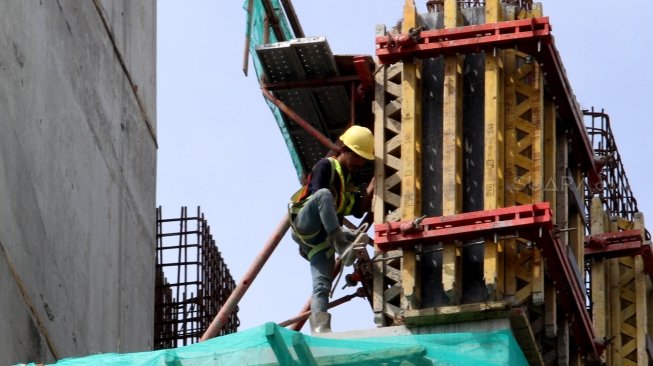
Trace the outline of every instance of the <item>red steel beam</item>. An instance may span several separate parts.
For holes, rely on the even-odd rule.
[[[595,333],[590,316],[585,307],[585,293],[577,279],[564,246],[558,239],[552,219],[552,211],[548,202],[510,207],[505,208],[440,217],[425,218],[421,220],[379,224],[375,225],[375,242],[381,251],[412,246],[418,243],[429,244],[482,238],[491,240],[494,235],[512,234],[534,242],[542,250],[546,263],[547,273],[553,281],[561,304],[565,310],[573,331],[576,342],[583,352],[590,357],[597,359],[605,347],[602,342],[595,339]]]
[[[558,111],[563,119],[574,122],[571,137],[573,149],[580,164],[587,168],[590,187],[597,194],[601,189],[601,180],[593,158],[593,150],[586,132],[582,114],[566,75],[563,64],[554,42],[548,17],[535,18],[453,28],[422,31],[414,37],[407,35],[396,35],[380,36],[376,38],[376,54],[381,64],[389,64],[412,58],[428,58],[444,55],[471,53],[485,51],[492,51],[497,48],[517,48],[521,51],[533,56],[541,65],[555,101]]]
[[[365,94],[369,90],[373,89],[374,83],[374,77],[369,67],[369,64],[364,56],[355,56],[353,59],[353,63],[358,76],[360,79],[361,83],[359,87],[361,96]]]
[[[535,204],[509,207],[486,211],[480,211],[448,216],[424,218],[418,225],[411,221],[375,224],[375,243],[381,251],[387,251],[406,246],[412,245],[427,240],[431,242],[447,242],[455,240],[461,241],[478,238],[490,234],[513,234],[521,229],[529,230],[538,225],[547,230],[552,228],[551,210],[548,201]]]
[[[641,255],[644,266],[644,271],[653,279],[653,251],[650,244],[643,241],[642,235],[640,230],[629,230],[620,232],[599,234],[587,237],[585,240],[585,258],[616,258],[620,257]]]
[[[417,37],[409,37],[405,35],[399,35],[377,36],[376,41],[376,54],[381,64],[390,64],[415,57],[422,58],[487,51],[499,48],[528,45],[534,41],[551,42],[551,28],[547,17],[536,18],[468,26],[453,28],[421,31]]]
[[[643,245],[641,231],[637,230],[626,231],[593,235],[585,238],[585,257],[590,258],[594,257],[611,258],[636,255],[640,254]]]

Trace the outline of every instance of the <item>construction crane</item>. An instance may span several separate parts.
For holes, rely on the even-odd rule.
[[[481,329],[486,319],[505,319],[530,365],[571,364],[648,365],[653,359],[649,329],[653,329],[653,319],[649,319],[653,252],[643,216],[630,189],[611,128],[609,115],[602,110],[584,110],[578,105],[551,32],[551,21],[543,12],[541,4],[530,1],[427,1],[428,13],[419,14],[413,0],[405,0],[401,23],[391,29],[377,28],[375,56],[334,56],[324,37],[305,37],[290,1],[248,1],[248,32],[245,58],[251,53],[264,97],[269,102],[300,180],[315,162],[333,149],[336,138],[353,121],[374,130],[376,160],[360,179],[376,178],[375,202],[370,220],[374,223],[373,258],[361,249],[355,271],[348,279],[368,299],[378,328],[400,325],[423,328],[462,323]],[[209,339],[218,332],[290,225],[284,216],[265,247],[202,338]],[[307,312],[283,324],[301,326]]]

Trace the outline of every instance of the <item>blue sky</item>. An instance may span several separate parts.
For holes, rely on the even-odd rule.
[[[192,213],[200,205],[211,227],[211,231],[236,281],[241,278],[285,213],[288,198],[299,186],[284,140],[262,95],[250,63],[250,75],[245,78],[242,69],[245,29],[243,1],[194,0],[185,2],[158,0],[157,110],[158,158],[157,205],[163,206],[163,217],[178,217],[180,206],[187,205]],[[653,7],[649,0],[635,0],[627,2],[549,0],[542,2],[545,15],[550,17],[556,44],[578,101],[583,108],[603,108],[610,116],[622,160],[641,212],[653,214],[653,194],[648,186],[653,152],[653,126],[650,120],[653,74],[647,49],[653,42],[653,32],[648,26]],[[293,0],[294,5],[306,36],[326,36],[334,54],[374,54],[374,27],[381,23],[392,27],[402,15],[404,0],[334,0],[327,2]],[[309,296],[311,283],[308,264],[297,253],[296,245],[287,234],[240,304],[241,329],[246,329],[271,321],[281,321],[296,315]],[[332,329],[339,331],[374,327],[372,311],[365,299],[355,299],[333,311]],[[425,1],[416,0],[417,9],[425,13]],[[352,292],[351,287],[335,297]]]

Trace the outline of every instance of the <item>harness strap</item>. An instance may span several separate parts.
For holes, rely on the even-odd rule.
[[[310,244],[306,241],[316,237],[320,233],[322,229],[310,234],[300,234],[295,225],[293,216],[292,212],[295,205],[291,203],[288,205],[289,213],[289,220],[292,228],[296,236],[299,237],[303,244],[310,248],[311,248],[307,256],[307,260],[310,260],[316,254],[324,250],[328,249],[327,257],[331,257],[335,252],[334,248],[331,247],[328,242],[325,241],[321,243],[315,244]],[[298,208],[301,209],[301,206]]]

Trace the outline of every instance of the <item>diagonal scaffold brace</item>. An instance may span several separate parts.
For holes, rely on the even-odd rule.
[[[271,236],[267,241],[264,247],[250,266],[248,270],[238,284],[200,339],[200,342],[213,338],[217,335],[227,322],[229,317],[235,310],[239,302],[248,289],[283,237],[290,227],[289,217],[285,215]]]

